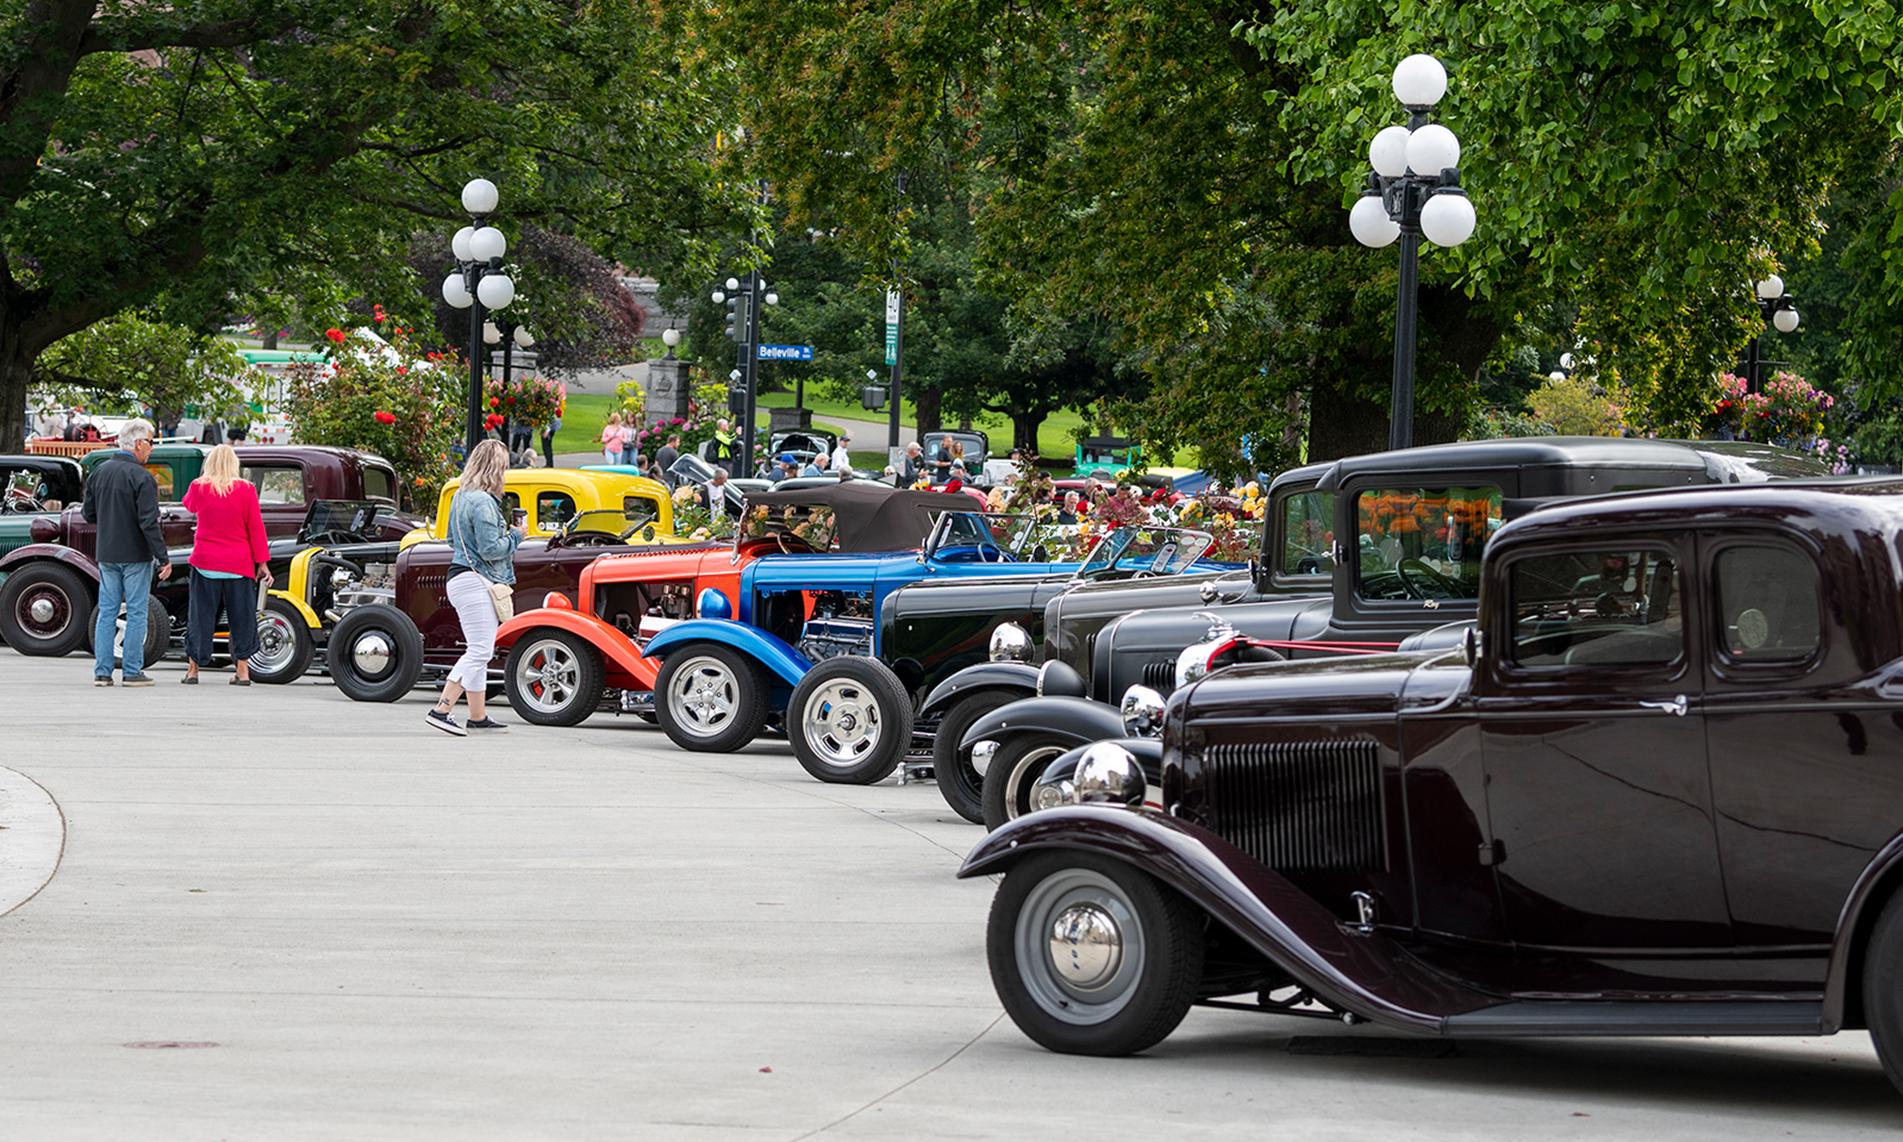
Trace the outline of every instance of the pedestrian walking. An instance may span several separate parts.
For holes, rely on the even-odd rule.
[[[172,572],[159,522],[157,481],[144,466],[151,453],[154,428],[149,421],[134,417],[119,430],[118,449],[88,477],[83,498],[83,518],[97,527],[95,556],[100,572],[98,615],[94,630],[94,686],[113,686],[114,634],[121,605],[126,609],[121,681],[128,688],[153,685],[143,668],[149,598],[154,566],[159,580],[168,580]]]
[[[917,483],[926,470],[923,454],[922,445],[915,440],[907,444],[902,464],[899,469],[897,486],[909,488]]]
[[[498,626],[513,616],[514,553],[525,535],[520,524],[505,517],[503,500],[507,455],[499,440],[479,442],[463,469],[461,484],[452,501],[446,531],[453,550],[445,594],[458,615],[465,646],[427,719],[432,727],[462,737],[469,731],[500,732],[507,728],[486,715],[488,672]],[[457,701],[467,695],[468,721],[460,725],[452,715]]]
[[[622,424],[621,413],[611,412],[604,427],[600,438],[605,462],[609,464],[619,463],[626,437]]]
[[[181,503],[196,516],[190,573],[186,650],[187,672],[183,684],[198,685],[200,669],[211,659],[213,639],[222,611],[235,672],[230,684],[250,686],[250,659],[257,651],[258,590],[269,588],[273,580],[268,568],[269,550],[256,487],[241,476],[236,450],[221,443],[205,456],[202,475],[190,484]]]

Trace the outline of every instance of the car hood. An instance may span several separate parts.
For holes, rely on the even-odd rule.
[[[1404,710],[1416,714],[1442,706],[1464,692],[1470,673],[1460,652],[1443,650],[1348,657],[1332,657],[1232,667],[1213,673],[1182,692],[1183,714],[1188,723],[1395,716]]]

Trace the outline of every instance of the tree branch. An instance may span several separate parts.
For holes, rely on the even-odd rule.
[[[6,127],[6,146],[0,150],[0,215],[27,192],[64,101],[64,96],[80,54],[78,49],[96,6],[96,0],[30,0],[17,27],[20,40],[12,55],[19,63],[0,75],[0,126]]]
[[[78,55],[106,52],[131,52],[169,48],[217,49],[238,47],[295,30],[299,26],[293,17],[275,12],[268,4],[245,17],[199,24],[180,24],[151,19],[117,19],[90,24],[79,42]]]

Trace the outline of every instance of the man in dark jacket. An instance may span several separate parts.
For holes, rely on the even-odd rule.
[[[161,581],[170,577],[171,569],[159,521],[157,483],[144,466],[152,451],[153,425],[142,419],[132,419],[119,431],[119,450],[92,471],[85,486],[83,517],[97,528],[95,557],[100,573],[98,616],[94,630],[95,686],[113,686],[114,640],[117,617],[122,601],[126,612],[122,657],[122,684],[129,687],[153,685],[143,670],[149,593],[155,564]]]
[[[671,485],[675,482],[670,470],[680,457],[681,437],[678,433],[668,436],[666,443],[656,452],[655,463],[666,476],[667,482]]]

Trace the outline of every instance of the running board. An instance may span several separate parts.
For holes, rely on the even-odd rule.
[[[1581,1000],[1519,1000],[1445,1018],[1441,1032],[1449,1037],[1596,1036],[1695,1036],[1718,1035],[1762,1036],[1777,1035],[1810,1036],[1822,1034],[1823,1010],[1822,1000],[1603,1001]]]

